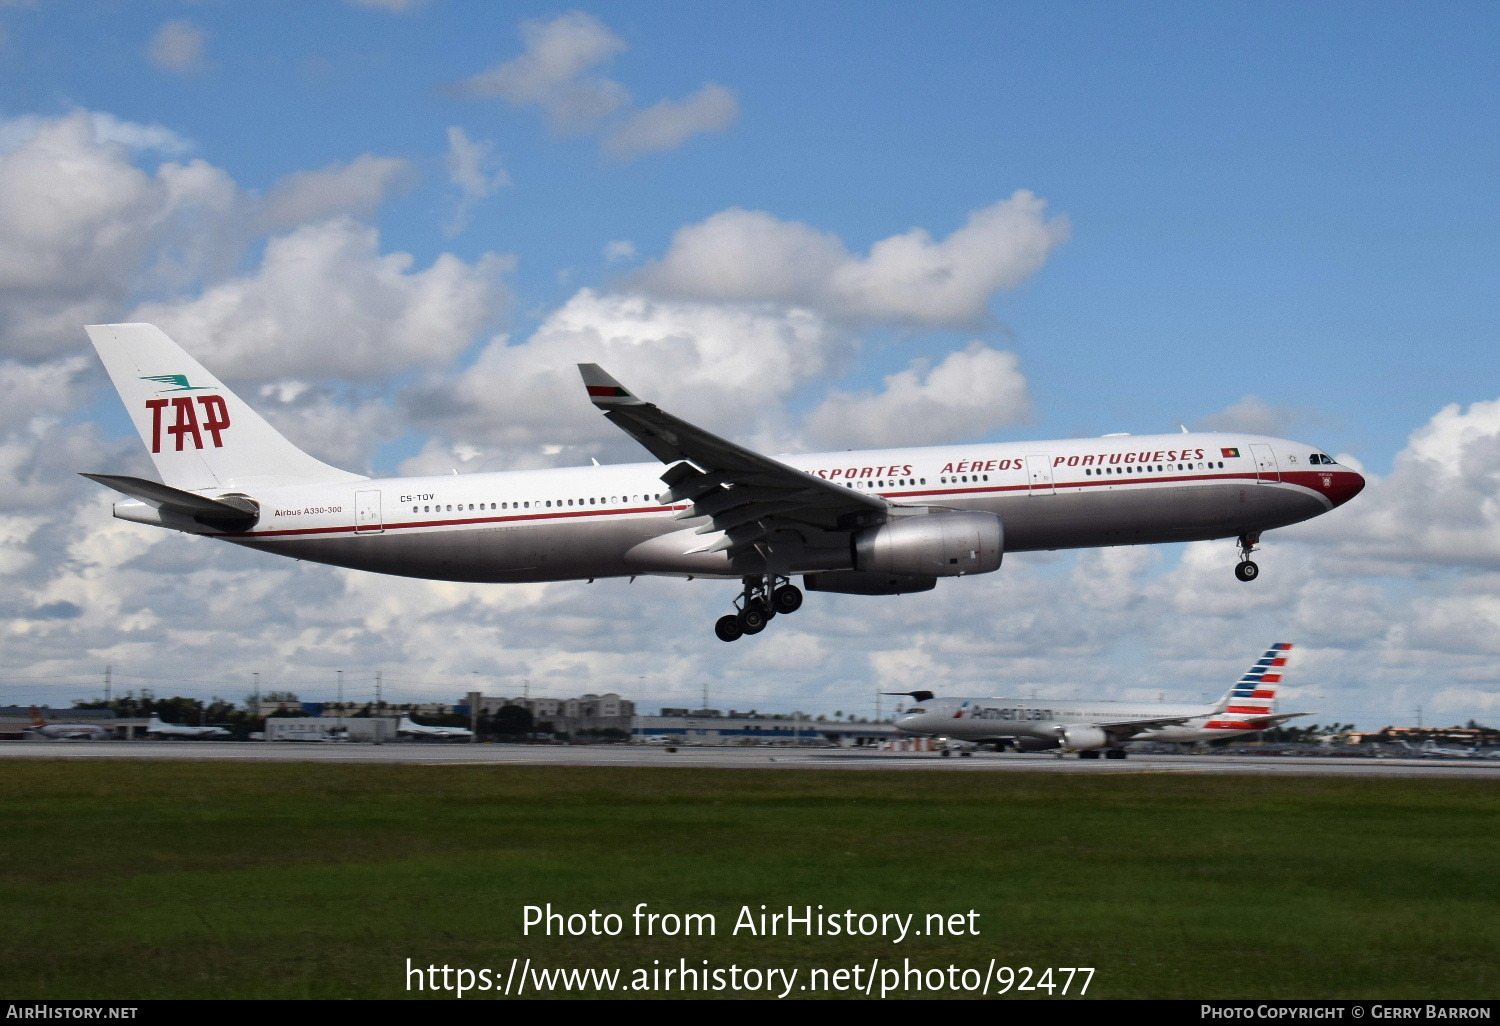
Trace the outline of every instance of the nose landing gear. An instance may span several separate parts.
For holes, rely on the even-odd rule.
[[[761,576],[748,576],[743,579],[744,588],[735,603],[738,612],[720,617],[715,624],[715,634],[722,641],[731,642],[744,635],[758,633],[764,629],[769,619],[777,614],[794,612],[802,606],[803,593],[784,576],[768,574]]]
[[[1236,578],[1243,582],[1249,582],[1255,580],[1259,574],[1259,568],[1257,564],[1249,559],[1250,554],[1256,551],[1260,538],[1260,532],[1252,532],[1241,535],[1238,540],[1240,556],[1240,560],[1235,569]]]

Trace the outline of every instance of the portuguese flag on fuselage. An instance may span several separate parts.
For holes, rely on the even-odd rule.
[[[1221,448],[1221,458],[1236,458],[1240,456],[1240,452],[1238,448],[1224,447],[1226,448]]]

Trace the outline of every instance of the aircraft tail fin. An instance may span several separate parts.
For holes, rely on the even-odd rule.
[[[31,727],[44,727],[46,723],[36,705],[30,705]]]
[[[1215,708],[1215,713],[1231,717],[1266,716],[1274,711],[1275,700],[1293,643],[1274,643],[1223,697]]]
[[[173,488],[192,490],[363,480],[362,476],[328,466],[296,447],[154,324],[87,325],[86,330],[152,458],[162,481]]]

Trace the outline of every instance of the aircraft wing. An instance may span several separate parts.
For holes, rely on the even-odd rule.
[[[1255,722],[1260,723],[1266,728],[1277,726],[1290,719],[1313,714],[1308,712],[1299,712],[1297,713],[1287,713],[1252,715],[1242,715],[1236,714],[1238,718],[1246,722]]]
[[[1189,716],[1171,717],[1143,718],[1110,721],[1082,725],[1096,727],[1119,739],[1124,740],[1144,731],[1161,727],[1181,725],[1197,717]]]
[[[698,529],[700,533],[724,533],[693,552],[734,551],[754,547],[779,528],[800,525],[827,530],[845,529],[885,519],[893,504],[877,496],[838,485],[745,448],[688,423],[635,396],[596,364],[578,365],[590,399],[603,414],[669,467],[661,478],[669,487],[668,502],[693,501],[691,506],[678,515],[680,519],[711,517],[711,524]]]
[[[1123,740],[1147,730],[1163,727],[1181,725],[1202,717],[1196,716],[1178,716],[1174,717],[1128,719],[1089,724]],[[1236,719],[1243,722],[1260,724],[1262,729],[1267,729],[1293,718],[1310,715],[1309,712],[1250,715],[1237,715]]]

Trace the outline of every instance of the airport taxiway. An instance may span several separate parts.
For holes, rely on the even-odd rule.
[[[673,752],[660,745],[521,745],[454,743],[403,743],[383,744],[267,742],[23,742],[0,742],[0,758],[363,763],[409,765],[667,767],[688,769],[725,768],[947,771],[951,772],[1162,773],[1304,776],[1480,778],[1500,781],[1500,760],[1427,759],[1296,756],[1136,754],[1125,760],[1059,758],[1051,754],[977,752],[968,757],[927,752],[893,752],[852,749],[805,748],[679,747]]]

